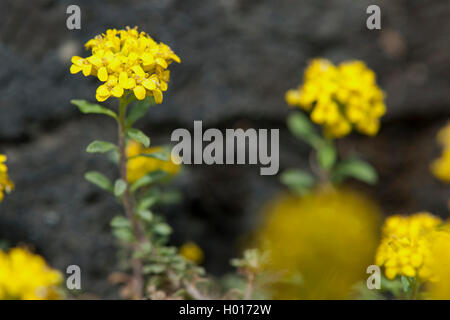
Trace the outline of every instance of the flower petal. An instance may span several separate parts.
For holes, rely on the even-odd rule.
[[[160,104],[162,103],[163,99],[163,95],[161,91],[157,89],[152,91],[154,97],[155,103]]]
[[[106,67],[101,67],[98,71],[97,75],[99,80],[103,82],[107,81],[108,77],[108,73]]]
[[[135,95],[138,100],[142,100],[144,99],[146,95],[146,91],[144,87],[142,86],[136,86],[133,90],[133,91]]]
[[[119,86],[121,85],[116,85],[112,90],[111,92],[114,97],[121,97],[123,95],[124,91],[123,87]]]

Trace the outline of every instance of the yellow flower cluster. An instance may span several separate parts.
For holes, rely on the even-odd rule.
[[[53,300],[61,298],[58,287],[61,283],[63,279],[61,273],[49,267],[41,256],[34,254],[23,248],[12,248],[7,253],[0,250],[0,300]]]
[[[156,103],[162,103],[163,97],[163,92],[167,90],[170,73],[168,67],[173,61],[180,62],[180,58],[165,44],[156,42],[144,32],[138,32],[137,27],[131,28],[124,30],[110,29],[90,40],[85,45],[86,49],[91,49],[92,55],[86,58],[76,56],[72,57],[72,65],[69,71],[73,74],[80,72],[85,76],[94,75],[104,84],[99,86],[96,92],[96,99],[101,102],[112,96],[118,98],[132,90],[136,98],[141,100],[148,96],[153,96]]]
[[[442,156],[432,162],[431,167],[431,171],[434,176],[443,182],[450,183],[450,123],[443,127],[439,132],[437,136],[437,141],[444,149]]]
[[[448,224],[441,229],[433,233],[431,240],[432,246],[432,259],[430,263],[432,272],[437,280],[429,285],[429,297],[432,299],[443,299],[447,300],[450,299],[450,226]]]
[[[352,286],[364,278],[367,266],[371,264],[378,241],[377,231],[379,227],[380,213],[378,207],[365,197],[357,192],[344,190],[318,190],[303,197],[297,197],[286,195],[269,204],[263,225],[256,235],[260,250],[268,253],[267,264],[263,267],[268,273],[280,278],[269,288],[274,299],[344,299],[351,298]]]
[[[201,248],[196,244],[192,242],[187,242],[181,246],[179,250],[179,254],[187,260],[192,262],[198,264],[202,263],[204,259],[204,254]]]
[[[0,202],[3,200],[5,191],[7,193],[11,192],[14,188],[14,184],[13,183],[8,176],[7,167],[5,163],[7,159],[6,155],[0,154]]]
[[[439,218],[432,215],[426,212],[422,212],[409,216],[394,215],[388,218],[383,227],[383,237],[376,253],[375,261],[378,266],[384,266],[385,270],[385,274],[388,279],[394,279],[397,275],[401,275],[411,277],[418,277],[423,281],[433,280],[433,273],[430,265],[431,261],[431,235],[442,222]]]
[[[314,59],[305,71],[303,85],[295,89],[288,90],[286,94],[286,102],[292,106],[297,106],[311,113],[310,116],[313,122],[322,125],[327,136],[339,138],[349,134],[353,128],[364,134],[374,135],[378,132],[380,124],[379,118],[384,115],[386,108],[384,102],[384,92],[377,86],[375,73],[371,70],[361,61],[351,61],[342,63],[336,66],[326,59]]]
[[[128,158],[127,165],[127,178],[130,183],[133,183],[149,173],[158,170],[163,170],[171,175],[175,175],[180,171],[180,166],[176,164],[173,160],[166,161],[158,159],[145,156],[138,156],[144,154],[149,154],[157,152],[160,152],[164,149],[161,147],[154,147],[146,148],[141,144],[133,140],[130,140],[127,146],[126,153]]]

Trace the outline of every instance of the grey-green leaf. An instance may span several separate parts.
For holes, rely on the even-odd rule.
[[[137,214],[141,219],[145,221],[150,222],[153,220],[153,213],[149,210],[139,210],[138,209]]]
[[[129,158],[132,159],[138,157],[144,157],[153,158],[165,161],[168,161],[169,159],[169,155],[167,151],[165,150],[163,151],[161,151],[149,153],[139,154]]]
[[[113,187],[111,183],[107,177],[100,173],[96,171],[90,171],[85,174],[85,179],[90,182],[96,185],[102,189],[108,191],[113,192]]]
[[[115,216],[111,221],[110,223],[111,227],[116,228],[129,228],[131,227],[131,223],[130,222],[126,217],[122,216],[118,215],[120,216]]]
[[[171,227],[168,224],[164,223],[160,223],[154,226],[154,232],[163,236],[165,236],[169,235],[172,231]]]
[[[149,274],[153,273],[157,274],[162,272],[167,268],[162,264],[148,264],[150,265],[145,265],[142,270],[143,273],[145,274]]]
[[[319,163],[322,168],[326,170],[330,170],[332,168],[336,161],[337,156],[337,152],[334,146],[331,142],[327,141],[326,141],[320,145],[317,150],[317,155]]]
[[[312,123],[306,115],[300,112],[293,112],[288,116],[287,123],[288,128],[293,135],[298,138],[305,141],[315,147],[319,144],[322,140],[317,133],[316,129]]]
[[[117,228],[113,230],[113,233],[115,237],[122,241],[129,242],[133,241],[134,240],[134,236],[132,232],[129,228]]]
[[[132,139],[143,144],[145,147],[149,147],[150,143],[150,138],[145,135],[141,130],[135,128],[131,128],[127,130],[127,132],[128,136]]]
[[[346,178],[351,177],[359,180],[369,184],[374,184],[378,181],[378,176],[376,171],[371,165],[364,161],[359,159],[349,159],[341,162],[337,165],[332,175],[333,180],[338,183]]]
[[[117,179],[114,186],[114,193],[116,197],[121,197],[124,193],[127,187],[127,183],[123,180],[121,179]]]
[[[96,114],[104,114],[112,117],[117,120],[117,116],[116,113],[109,109],[97,104],[89,102],[85,100],[71,100],[71,103],[77,106],[80,111],[85,114],[93,113]]]
[[[117,148],[114,144],[109,142],[101,141],[96,140],[89,144],[86,150],[89,153],[104,153],[108,152]]]
[[[144,176],[135,182],[131,185],[131,191],[133,192],[142,187],[147,186],[150,184],[160,180],[168,176],[168,175],[169,174],[162,170],[156,170]]]
[[[147,98],[141,101],[137,101],[131,108],[128,114],[127,119],[127,126],[130,127],[138,120],[144,116],[147,112],[150,107],[151,106],[155,104],[153,99],[148,97]]]
[[[280,181],[288,187],[293,191],[297,193],[302,194],[306,192],[314,186],[316,182],[314,177],[309,173],[299,169],[288,169],[281,174]]]

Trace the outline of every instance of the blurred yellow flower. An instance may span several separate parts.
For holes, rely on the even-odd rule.
[[[14,184],[13,183],[10,179],[8,175],[8,169],[5,163],[7,159],[6,155],[0,154],[0,202],[2,202],[4,195],[5,191],[7,193],[11,192],[14,188]]]
[[[326,59],[313,59],[307,68],[304,75],[303,84],[296,89],[286,91],[286,102],[292,106],[297,106],[309,112],[313,122],[322,125],[327,136],[339,138],[349,134],[353,128],[364,134],[374,135],[378,132],[380,124],[379,118],[384,115],[386,108],[384,101],[384,92],[377,86],[375,73],[371,70],[361,61],[354,61],[344,62],[336,66]]]
[[[371,264],[378,240],[377,235],[380,213],[378,207],[363,195],[350,190],[342,189],[338,190],[318,190],[303,197],[285,195],[277,199],[269,205],[266,218],[262,227],[257,233],[257,239],[263,252],[268,252],[266,271],[276,274],[281,278],[270,288],[274,299],[342,299],[351,298],[352,286],[366,276],[366,268]]]
[[[434,232],[431,239],[432,247],[432,259],[430,265],[431,270],[435,276],[435,281],[429,285],[429,299],[447,300],[450,299],[450,226],[448,223],[446,227]]]
[[[179,250],[179,254],[187,260],[192,262],[198,264],[202,263],[204,260],[204,254],[201,248],[196,244],[192,242],[187,242],[181,246]]]
[[[394,215],[390,217],[385,221],[382,232],[383,236],[376,254],[376,264],[385,268],[385,274],[388,279],[394,279],[397,275],[401,275],[409,277],[417,277],[422,281],[427,281],[432,280],[434,276],[430,267],[431,257],[431,247],[430,234],[442,223],[441,219],[426,212],[422,212],[409,216]]]
[[[434,160],[431,164],[430,168],[433,175],[438,179],[446,183],[450,183],[450,123],[443,128],[438,132],[437,136],[437,140],[439,144],[443,146],[444,150],[442,154],[439,158]]]
[[[129,140],[127,147],[126,152],[128,160],[127,163],[127,178],[130,183],[133,183],[149,173],[158,170],[162,170],[172,175],[176,175],[180,169],[180,165],[178,165],[171,159],[167,161],[162,160],[145,156],[138,156],[144,154],[149,154],[157,152],[160,152],[164,149],[161,147],[154,147],[146,148],[141,144],[133,140]]]
[[[34,254],[23,248],[14,248],[6,252],[0,251],[0,300],[53,300],[61,298],[58,286],[62,283],[63,278],[60,272],[49,267],[41,256]]]
[[[450,148],[444,150],[440,158],[434,160],[431,165],[431,171],[434,176],[440,180],[447,183],[450,183]]]
[[[437,142],[445,148],[449,148],[450,146],[450,122],[448,122],[446,126],[445,126],[439,131],[437,135]]]
[[[162,103],[163,92],[167,90],[170,73],[168,66],[174,61],[180,63],[180,58],[164,43],[156,43],[146,32],[139,32],[136,27],[132,29],[128,27],[124,30],[108,29],[105,33],[97,36],[86,43],[86,49],[91,49],[91,56],[84,58],[77,56],[72,57],[72,65],[69,70],[73,74],[81,72],[86,76],[92,75],[97,77],[103,84],[98,87],[96,94],[97,100],[101,102],[111,97],[122,97],[128,90],[133,92],[137,100],[142,100],[147,96],[153,96],[156,103]]]

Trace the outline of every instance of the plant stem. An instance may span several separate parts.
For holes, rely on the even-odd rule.
[[[409,299],[411,300],[415,300],[416,298],[417,291],[418,287],[417,283],[417,279],[416,279],[413,281],[408,278],[407,279],[410,284],[411,288],[410,296]]]
[[[244,297],[244,300],[248,300],[251,299],[253,291],[254,279],[255,275],[253,272],[249,272],[248,276],[247,277],[247,285]]]
[[[131,223],[132,227],[133,233],[137,241],[137,246],[146,241],[144,233],[135,216],[134,211],[134,207],[131,195],[130,188],[127,178],[127,161],[125,141],[126,141],[126,114],[127,102],[126,98],[120,98],[118,125],[119,147],[120,163],[119,161],[120,178],[126,182],[126,188],[122,198],[122,200],[126,214]],[[143,286],[142,263],[139,259],[133,259],[132,264],[134,284],[134,294],[136,299],[141,299],[143,295]]]

